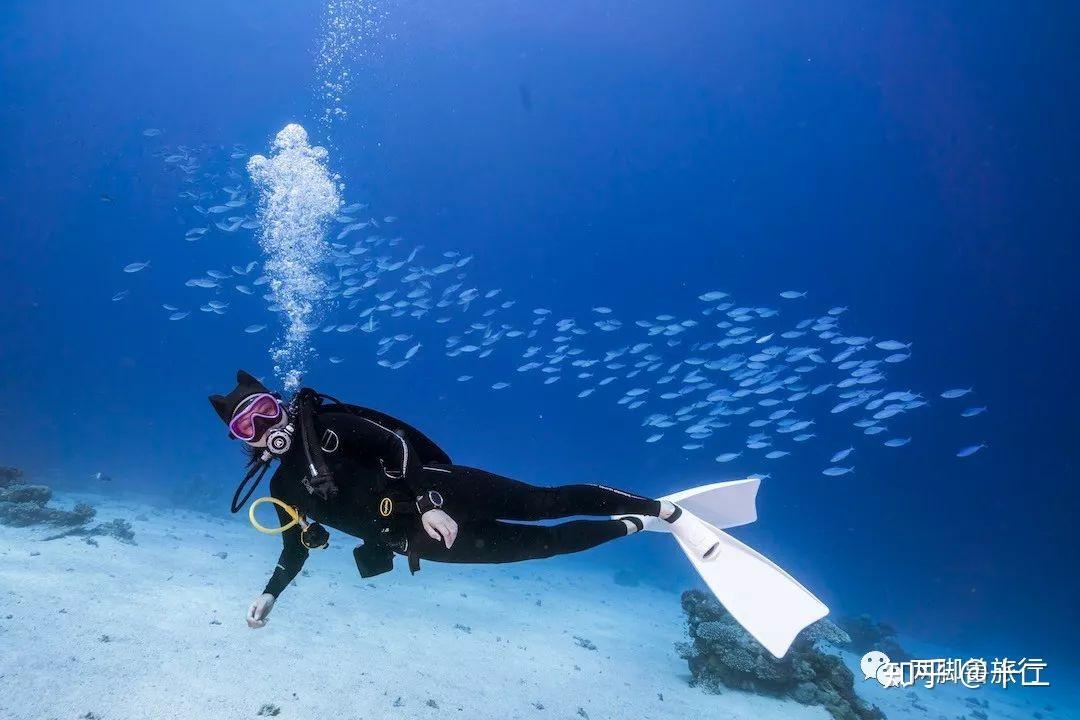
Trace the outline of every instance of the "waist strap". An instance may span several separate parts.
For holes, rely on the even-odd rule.
[[[398,523],[409,518],[419,518],[420,512],[415,501],[409,496],[396,493],[387,493],[380,498],[377,505],[378,519],[384,528],[382,532],[392,536],[392,527],[402,534],[405,539],[404,548],[390,546],[394,551],[407,557],[410,573],[415,574],[420,568],[419,557],[415,548],[415,544],[409,537],[410,533],[420,533],[424,532],[422,528],[418,528],[416,523],[406,523],[403,527]]]
[[[396,493],[384,493],[378,501],[376,509],[378,516],[381,520],[387,521],[396,516],[417,516],[420,514],[415,500],[407,495]]]

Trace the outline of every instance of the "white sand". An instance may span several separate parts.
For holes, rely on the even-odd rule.
[[[264,583],[280,550],[280,540],[255,533],[242,517],[223,519],[180,510],[163,510],[96,497],[66,495],[53,502],[64,507],[86,498],[98,508],[98,520],[122,517],[133,521],[137,547],[102,536],[95,548],[76,536],[42,543],[39,530],[0,527],[0,718],[7,720],[72,720],[90,713],[103,720],[254,718],[266,702],[280,707],[280,718],[541,718],[588,718],[828,720],[825,709],[731,691],[717,697],[688,686],[687,666],[672,645],[686,636],[677,595],[646,586],[627,588],[614,584],[612,566],[583,572],[581,564],[559,559],[503,566],[468,567],[428,563],[412,577],[399,557],[394,572],[368,581],[359,578],[351,557],[352,539],[334,531],[330,550],[312,552],[305,575],[284,592],[265,629],[247,629],[243,614]],[[964,710],[950,700],[948,709],[922,714],[901,692],[876,690],[868,683],[857,686],[892,717],[954,718]],[[920,691],[921,702],[929,707],[945,692]],[[574,636],[589,639],[598,649],[581,648]]]
[[[740,693],[711,696],[687,685],[688,669],[672,645],[686,634],[676,595],[651,588],[616,586],[609,566],[587,575],[559,560],[490,567],[461,567],[425,563],[421,572],[411,577],[400,558],[393,573],[366,581],[358,576],[351,557],[352,539],[334,532],[330,550],[312,553],[304,576],[284,592],[265,629],[247,629],[243,613],[265,582],[280,550],[280,540],[255,533],[241,517],[226,520],[184,511],[160,510],[102,499],[63,496],[58,505],[86,498],[98,508],[98,519],[132,519],[138,546],[129,546],[103,536],[96,548],[75,537],[37,543],[38,531],[0,527],[0,685],[0,717],[13,720],[75,719],[90,711],[103,720],[169,718],[254,718],[264,702],[280,706],[282,718],[414,718],[452,716],[475,718],[576,718],[580,707],[592,718],[828,718],[824,710]],[[575,634],[596,644],[596,651],[578,646]]]

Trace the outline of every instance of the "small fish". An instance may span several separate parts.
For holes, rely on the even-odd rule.
[[[888,447],[901,447],[907,445],[911,440],[910,436],[907,438],[895,438],[884,441],[884,445]]]
[[[739,457],[743,453],[735,452],[728,452],[715,457],[716,462],[724,463],[729,462]]]
[[[333,364],[339,364],[345,361],[341,358],[337,356],[331,356],[330,358],[329,356],[329,361]]]
[[[846,449],[839,451],[832,456],[829,460],[830,464],[834,464],[843,460],[849,456],[854,449],[852,446]]]
[[[174,311],[178,310],[178,308],[174,306],[168,304],[164,304],[163,303],[162,308],[169,311]]]
[[[111,299],[114,303],[120,301],[131,295],[129,290],[122,290],[113,295]]]
[[[148,128],[142,131],[142,135],[146,137],[156,137],[162,135],[162,130],[155,128]]]
[[[956,453],[956,457],[966,458],[989,446],[985,443],[980,443],[980,444],[964,447]]]
[[[876,348],[886,351],[896,351],[908,349],[911,347],[911,343],[906,344],[895,340],[887,340],[876,343]]]
[[[974,407],[966,409],[961,413],[961,416],[967,418],[976,416],[981,414],[987,411],[987,407],[984,406],[980,407]]]
[[[257,333],[265,329],[267,326],[263,324],[253,324],[246,327],[243,332],[251,334]]]
[[[854,472],[854,467],[850,467],[846,468],[842,467],[828,467],[822,471],[822,474],[827,476],[834,477],[842,476],[843,475]]]
[[[766,454],[765,457],[768,459],[778,459],[786,456],[790,454],[789,451],[775,450]]]
[[[90,478],[97,481],[108,482],[112,481],[112,478],[104,473],[99,471],[95,473]]]
[[[135,273],[140,271],[150,266],[150,260],[145,262],[136,262],[130,263],[123,268],[123,272],[128,273]]]
[[[191,313],[188,311],[178,311],[180,312],[175,312],[170,315],[169,318],[170,321],[174,321],[181,320],[187,317]]]
[[[947,390],[941,393],[941,397],[947,399],[954,399],[965,396],[974,390],[971,388],[964,389],[960,388]]]
[[[706,302],[711,302],[718,301],[728,296],[728,293],[720,291],[709,291],[699,296],[699,300]]]
[[[491,389],[495,390],[499,390],[504,389],[510,386],[510,383],[506,382],[499,382],[492,384]]]
[[[805,292],[800,292],[791,290],[780,292],[780,297],[790,300],[804,297],[808,294]]]
[[[658,441],[663,437],[663,433],[655,434],[649,436],[645,441],[647,443],[654,443]]]

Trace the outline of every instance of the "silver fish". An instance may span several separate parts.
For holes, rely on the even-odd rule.
[[[956,453],[956,457],[963,458],[968,457],[978,452],[983,449],[989,446],[985,443],[980,443],[980,444],[964,447]]]
[[[830,464],[834,464],[843,460],[849,456],[854,449],[852,446],[846,449],[839,451],[832,456],[829,460]]]

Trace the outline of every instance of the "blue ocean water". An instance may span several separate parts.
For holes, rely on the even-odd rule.
[[[911,358],[888,369],[888,389],[922,393],[930,405],[892,423],[888,435],[866,436],[820,403],[800,415],[817,421],[816,436],[776,461],[745,449],[746,430],[721,428],[696,451],[667,440],[647,445],[642,412],[627,412],[615,392],[579,399],[569,377],[551,385],[515,372],[523,347],[484,358],[446,356],[445,337],[476,319],[457,315],[448,328],[404,317],[399,327],[423,348],[396,371],[376,364],[379,333],[317,333],[304,382],[348,400],[393,412],[424,428],[460,461],[537,483],[598,482],[655,495],[706,482],[765,472],[758,523],[736,534],[781,564],[838,612],[868,614],[967,656],[1045,657],[1055,680],[1075,679],[1080,554],[1072,520],[1078,504],[1074,369],[1079,339],[1074,318],[1078,177],[1076,8],[1065,5],[817,3],[812,5],[563,3],[385,3],[363,53],[346,58],[353,76],[342,117],[323,123],[317,51],[323,29],[320,5],[188,2],[90,4],[13,1],[0,14],[0,265],[0,414],[5,422],[0,460],[67,490],[86,487],[95,471],[115,478],[107,491],[168,495],[195,476],[219,485],[223,513],[243,463],[205,402],[207,394],[227,391],[238,366],[272,378],[269,347],[281,323],[233,293],[223,316],[196,309],[218,293],[183,286],[187,279],[261,257],[254,234],[214,232],[188,243],[184,232],[201,221],[180,194],[192,186],[163,160],[180,145],[222,164],[232,152],[265,153],[286,122],[303,123],[344,185],[344,203],[370,203],[372,218],[392,217],[403,247],[472,255],[467,284],[517,301],[512,314],[527,329],[533,307],[592,323],[598,305],[626,323],[665,314],[701,319],[701,293],[723,289],[738,305],[779,309],[788,327],[841,305],[844,332],[913,343]],[[691,570],[665,547],[606,547],[587,561],[631,563],[681,588],[695,582]],[[823,477],[830,454],[853,444],[855,474]],[[214,188],[247,180],[200,176],[196,185]],[[163,303],[194,310],[184,321],[169,321]],[[967,399],[944,400],[941,391],[974,387]],[[911,436],[905,448],[883,448],[882,439]],[[955,452],[978,442],[989,446],[967,459]],[[744,453],[726,465],[712,459],[725,450]],[[124,274],[127,263],[150,260],[146,270]],[[961,409],[984,405],[987,413],[963,419]],[[789,302],[778,294],[792,288],[807,295]]]

